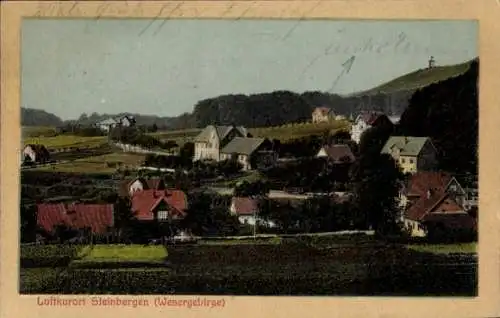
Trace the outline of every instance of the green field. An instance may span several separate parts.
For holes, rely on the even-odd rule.
[[[146,155],[143,154],[127,153],[118,152],[99,156],[91,156],[53,165],[46,165],[33,168],[30,170],[41,171],[66,172],[85,173],[112,173],[116,172],[117,167],[127,167],[130,169],[142,164]]]
[[[39,261],[20,268],[20,292],[44,294],[196,294],[271,295],[422,295],[473,296],[477,294],[477,264],[469,251],[454,256],[443,253],[417,251],[402,244],[391,244],[362,236],[341,237],[331,236],[310,238],[274,238],[253,240],[247,239],[206,240],[193,245],[168,246],[168,255],[164,246],[132,245],[99,245],[75,247],[61,245],[24,247],[20,265],[27,264],[26,258]],[[47,266],[58,248],[66,255],[73,255],[73,261],[65,265]],[[446,250],[452,246],[434,245],[430,250]]]
[[[292,123],[279,126],[255,128],[249,128],[248,131],[255,137],[267,138],[272,139],[277,139],[281,141],[285,141],[296,138],[299,138],[312,135],[321,135],[326,132],[334,133],[335,131],[343,129],[347,131],[350,127],[350,123],[347,121],[333,121],[329,123],[313,123],[309,122],[301,123]],[[196,136],[203,130],[197,128],[195,129],[177,130],[167,131],[163,131],[151,134],[163,140],[173,140],[180,145],[188,141],[193,141]]]
[[[80,260],[84,262],[88,261],[93,262],[116,262],[139,261],[163,261],[167,256],[166,250],[163,246],[159,245],[146,246],[140,245],[124,245],[117,244],[113,245],[94,245],[90,251],[85,257]]]
[[[259,137],[273,139],[277,139],[283,142],[291,139],[304,137],[312,135],[321,135],[326,132],[333,133],[339,130],[349,130],[351,124],[347,121],[334,121],[327,123],[296,123],[273,127],[253,128],[249,129],[249,132],[255,137]]]
[[[58,149],[74,147],[89,148],[94,148],[99,147],[107,143],[107,137],[103,136],[91,137],[85,137],[70,135],[60,135],[52,137],[32,137],[23,139],[24,144],[41,144],[50,149]]]
[[[57,135],[57,132],[55,127],[45,126],[23,126],[22,129],[22,135],[28,138],[43,137],[52,137]]]
[[[458,243],[456,244],[412,244],[407,246],[409,249],[420,252],[424,252],[436,254],[453,254],[457,253],[462,254],[472,254],[477,253],[477,243]]]

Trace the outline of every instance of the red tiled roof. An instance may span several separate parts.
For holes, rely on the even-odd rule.
[[[256,199],[254,199],[247,197],[233,197],[232,201],[232,205],[234,208],[234,213],[237,215],[252,215],[258,211],[258,203]]]
[[[71,223],[65,212],[66,210],[65,206],[62,202],[58,204],[37,204],[37,225],[41,227],[48,232],[51,232],[57,224],[58,225],[63,224],[69,226]]]
[[[48,232],[52,232],[55,226],[62,224],[77,229],[88,227],[90,227],[94,233],[102,233],[106,232],[107,227],[113,226],[113,204],[76,204],[66,205],[62,203],[58,203],[56,204],[37,204],[37,224]]]
[[[187,201],[185,193],[179,190],[159,190],[149,189],[147,190],[135,192],[132,197],[132,210],[135,214],[138,220],[153,220],[154,216],[153,211],[162,201],[172,208],[172,213],[178,216],[184,216],[187,205]]]
[[[444,191],[449,182],[451,181],[452,177],[450,174],[443,172],[419,171],[411,176],[408,185],[407,190],[407,194],[411,196],[426,196],[428,190],[438,193]]]
[[[130,179],[128,179],[123,181],[120,185],[119,194],[124,197],[129,196],[130,196],[130,186],[136,181],[140,181],[143,185],[143,189],[145,190],[152,189],[161,190],[165,189],[165,185],[163,179],[159,178],[146,179],[141,177],[138,178]]]
[[[350,162],[354,162],[355,161],[355,157],[352,152],[349,146],[344,144],[337,144],[333,145],[325,146],[321,149],[324,149],[328,157],[336,163],[343,163],[342,159],[345,158]]]
[[[373,125],[377,120],[383,116],[387,116],[384,113],[376,111],[364,111],[360,113],[360,120],[364,121],[365,123],[369,125]]]
[[[113,204],[77,204],[72,206],[75,212],[75,219],[73,225],[78,228],[90,227],[94,233],[104,233],[107,231],[107,227],[113,226]]]
[[[409,207],[405,214],[408,219],[419,221],[442,222],[448,227],[461,228],[468,228],[475,227],[476,222],[474,218],[464,211],[464,209],[446,193],[442,192],[431,195],[428,199],[426,196],[418,199]]]

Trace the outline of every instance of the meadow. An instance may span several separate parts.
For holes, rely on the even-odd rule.
[[[52,165],[45,165],[33,168],[30,170],[39,171],[64,172],[99,174],[105,173],[108,174],[116,172],[116,169],[120,167],[125,168],[132,169],[142,164],[146,155],[142,154],[118,152],[95,156],[90,156]]]
[[[326,123],[313,123],[309,122],[299,123],[291,123],[280,126],[253,128],[248,128],[249,133],[256,137],[273,139],[277,139],[283,142],[291,139],[305,137],[311,135],[321,135],[327,132],[333,133],[338,130],[348,130],[350,127],[350,122],[342,120],[340,121],[334,121]],[[173,140],[181,145],[188,141],[193,141],[196,136],[203,130],[201,129],[188,129],[182,130],[162,131],[151,134],[163,140]]]
[[[408,296],[415,295],[456,296],[473,296],[477,294],[477,264],[472,253],[451,256],[416,251],[402,244],[390,244],[360,237],[351,239],[327,237],[308,240],[288,238],[252,241],[221,240],[216,243],[208,241],[190,245],[155,246],[133,245],[94,245],[90,247],[75,247],[74,260],[66,265],[47,268],[21,268],[21,293],[96,294],[160,294],[285,295],[379,295]],[[42,250],[52,248],[45,246],[36,246]]]
[[[52,154],[52,158],[60,162],[56,164],[47,165],[31,168],[29,170],[60,172],[93,173],[114,173],[118,167],[131,168],[142,164],[145,158],[145,154],[125,153],[118,149],[111,148],[107,141],[107,137],[102,136],[94,137],[86,137],[70,135],[55,135],[55,128],[47,127],[22,127],[26,135],[31,136],[24,139],[24,144],[43,144],[51,151],[57,151]],[[349,121],[334,121],[327,123],[296,123],[273,127],[252,128],[248,130],[253,136],[284,141],[316,134],[321,135],[327,132],[333,133],[338,130],[349,129]],[[174,141],[180,146],[187,142],[192,142],[201,129],[196,129],[177,130],[156,132],[150,134],[164,141],[170,140]]]
[[[103,136],[91,137],[87,137],[71,135],[56,135],[58,136],[44,137],[28,137],[23,140],[24,145],[31,144],[41,144],[45,146],[48,150],[55,149],[78,148],[96,148],[101,146],[107,143],[107,137]]]

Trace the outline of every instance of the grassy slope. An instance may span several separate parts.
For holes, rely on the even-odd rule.
[[[254,137],[259,137],[273,139],[277,139],[284,141],[295,138],[305,137],[306,136],[315,134],[320,135],[326,131],[334,131],[340,129],[349,129],[349,123],[346,121],[335,121],[330,123],[321,123],[317,124],[309,123],[292,123],[280,126],[254,128],[250,128],[249,131]],[[203,129],[188,129],[184,130],[163,131],[151,134],[163,140],[175,140],[179,145],[186,141],[192,141]]]
[[[458,76],[466,72],[470,65],[471,61],[469,61],[464,63],[444,66],[438,66],[432,69],[422,69],[409,73],[376,87],[372,89],[354,94],[358,96],[375,94],[380,93],[393,93],[418,89],[444,80],[449,78]]]
[[[57,149],[73,147],[85,147],[92,148],[99,147],[107,143],[107,138],[103,136],[93,137],[85,137],[70,135],[60,135],[52,137],[30,137],[23,140],[24,144],[41,144],[45,145],[49,149]]]

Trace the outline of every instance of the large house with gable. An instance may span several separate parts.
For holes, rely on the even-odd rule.
[[[467,201],[467,192],[457,180],[457,179],[450,174],[436,171],[420,171],[410,176],[407,182],[403,185],[400,196],[402,210],[401,219],[405,227],[412,236],[423,237],[427,236],[434,230],[453,232],[462,231],[472,231],[477,230],[477,219],[474,215]]]
[[[194,143],[195,147],[194,152],[193,161],[204,160],[208,160],[221,161],[221,150],[232,140],[237,137],[247,138],[249,135],[246,128],[241,126],[223,126],[209,125],[195,138]]]
[[[268,139],[262,138],[250,138],[236,137],[228,143],[220,152],[220,160],[228,160],[235,156],[237,161],[242,165],[242,169],[245,170],[255,169],[258,165],[267,166],[271,166],[277,161],[277,154],[273,149],[272,143]]]
[[[391,155],[401,168],[404,173],[415,173],[420,171],[435,170],[437,167],[437,151],[430,138],[426,137],[391,136],[385,144],[381,152],[387,154]]]

